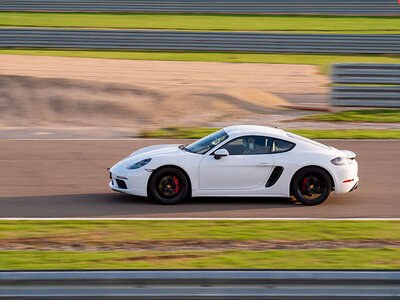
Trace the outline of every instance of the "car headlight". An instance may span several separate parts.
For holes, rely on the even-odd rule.
[[[331,163],[337,166],[341,166],[348,165],[352,163],[352,159],[351,159],[344,157],[338,157],[333,159],[332,158]]]
[[[149,159],[144,159],[133,164],[127,167],[127,169],[137,169],[142,167],[148,164],[151,160],[151,158],[147,158]]]

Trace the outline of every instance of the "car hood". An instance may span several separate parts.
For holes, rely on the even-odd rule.
[[[117,163],[117,165],[124,165],[134,163],[143,159],[152,158],[162,155],[166,155],[175,154],[182,152],[182,150],[178,148],[180,144],[168,144],[164,145],[158,145],[146,147],[140,149],[134,152]]]

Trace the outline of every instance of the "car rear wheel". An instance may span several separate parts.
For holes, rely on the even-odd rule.
[[[316,167],[309,167],[301,170],[296,174],[292,181],[292,193],[296,200],[304,205],[316,205],[321,203],[325,201],[328,197],[332,189],[332,182],[329,176],[325,171],[320,168]]]
[[[188,197],[189,193],[189,184],[187,179],[184,173],[178,169],[171,167],[167,167],[156,171],[154,175],[150,179],[148,190],[149,197],[156,202],[161,204],[165,204],[169,205],[176,204]]]

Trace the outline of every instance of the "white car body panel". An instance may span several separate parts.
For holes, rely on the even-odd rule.
[[[245,196],[266,197],[290,197],[290,183],[295,173],[303,167],[312,166],[317,166],[326,170],[332,178],[334,183],[334,190],[336,194],[350,192],[358,182],[358,166],[353,152],[347,150],[343,151],[300,137],[295,137],[282,130],[269,127],[246,125],[223,128],[230,137],[204,154],[191,153],[181,149],[176,145],[160,145],[143,148],[136,151],[116,164],[110,169],[112,180],[109,185],[111,189],[124,193],[147,197],[147,185],[152,172],[163,166],[175,166],[183,170],[188,176],[191,185],[193,197],[208,196],[241,197]],[[248,155],[230,155],[216,160],[213,153],[231,140],[243,136],[264,136],[283,140],[294,143],[295,147],[287,152],[266,154]],[[265,186],[272,171],[277,166],[283,167],[283,172],[275,184],[269,187]],[[345,157],[352,158],[351,164],[343,166],[336,166],[330,162],[337,157]],[[129,170],[128,166],[147,158],[152,158],[148,164],[138,169]],[[124,180],[127,188],[120,188],[116,183],[116,179]]]
[[[200,190],[222,190],[231,189],[233,190],[254,189],[260,186],[264,185],[269,176],[274,165],[272,156],[268,154],[264,155],[231,155],[217,160],[211,155],[205,155],[200,164],[199,168]]]

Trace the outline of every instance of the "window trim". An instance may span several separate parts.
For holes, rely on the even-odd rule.
[[[278,140],[289,143],[290,144],[292,144],[292,147],[291,147],[287,150],[275,152],[270,152],[270,154],[278,154],[288,152],[292,150],[296,145],[297,144],[286,140],[285,140],[277,138],[273,138],[273,142],[274,144],[275,140]]]
[[[296,145],[297,144],[286,140],[285,140],[269,136],[257,135],[242,135],[244,136],[240,136],[227,141],[219,147],[211,152],[209,155],[214,155],[215,152],[226,145],[227,144],[241,138],[248,137],[262,137],[266,139],[272,139],[274,144],[275,140],[278,140],[292,144],[292,147],[289,149],[284,151],[274,152],[271,151],[272,147],[271,148],[268,153],[242,154],[235,154],[235,156],[242,156],[259,155],[263,155],[276,154],[288,152],[292,150]]]

